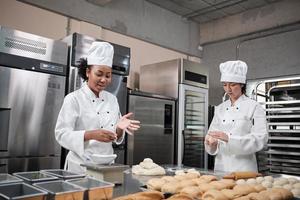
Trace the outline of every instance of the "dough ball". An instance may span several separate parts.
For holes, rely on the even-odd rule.
[[[278,178],[278,180],[282,182],[283,184],[284,182],[284,185],[289,183],[288,179],[283,177],[282,178]]]
[[[300,189],[292,189],[291,192],[293,193],[294,197],[300,198]]]
[[[273,183],[274,186],[282,186],[285,185],[286,183],[288,183],[287,179],[286,181],[281,179],[275,179]],[[287,181],[287,182],[286,182]]]
[[[245,182],[248,184],[257,184],[257,183],[256,179],[252,178],[249,179]]]
[[[293,187],[291,184],[287,184],[283,185],[283,187],[284,188],[290,191],[294,188]]]
[[[266,176],[265,175],[264,180],[272,183],[274,180],[275,179],[271,176]]]
[[[184,175],[185,174],[184,170],[176,170],[175,173],[175,175]]]
[[[294,185],[293,183],[293,188],[298,189],[300,189],[300,183],[295,183]]]
[[[246,181],[244,179],[240,179],[236,181],[236,184],[239,185],[246,184]]]
[[[267,182],[266,180],[262,182],[261,185],[267,188],[272,188],[272,184],[273,186],[272,182],[268,181]]]
[[[288,178],[288,180],[290,184],[294,184],[298,182],[299,182],[298,179],[291,177],[292,178]]]
[[[265,180],[264,179],[263,177],[257,177],[256,180],[256,182],[260,184],[261,183]]]
[[[148,163],[153,163],[153,160],[149,158],[145,158],[143,161],[143,162]]]

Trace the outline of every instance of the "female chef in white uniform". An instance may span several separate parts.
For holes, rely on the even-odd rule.
[[[109,155],[113,154],[112,142],[121,143],[124,137],[124,130],[131,132],[139,129],[139,121],[128,119],[133,113],[129,113],[121,117],[118,103],[116,97],[110,93],[104,90],[111,82],[112,72],[112,63],[114,51],[112,45],[106,42],[93,42],[90,48],[86,59],[82,59],[79,68],[79,74],[86,82],[80,89],[68,94],[65,98],[57,120],[55,131],[55,136],[60,145],[69,150],[66,160],[65,169],[79,173],[84,173],[86,169],[79,165],[90,159],[91,154]]]
[[[237,60],[238,61],[229,61],[220,64],[221,77],[221,81],[226,94],[229,96],[229,99],[216,107],[214,116],[205,139],[205,150],[211,155],[216,155],[215,160],[215,165],[214,170],[227,171],[225,172],[242,171],[257,171],[257,163],[255,153],[262,150],[268,139],[268,135],[266,127],[266,117],[265,112],[259,103],[245,96],[245,89],[247,66],[245,62]]]

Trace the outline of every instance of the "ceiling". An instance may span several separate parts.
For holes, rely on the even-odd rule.
[[[181,16],[185,19],[191,20],[199,23],[203,23],[218,19],[232,15],[244,12],[251,9],[260,7],[277,2],[282,0],[145,0],[147,1],[177,14]]]

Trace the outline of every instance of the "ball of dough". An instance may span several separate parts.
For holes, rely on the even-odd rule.
[[[298,189],[300,189],[300,183],[295,183],[294,185],[293,183],[293,188]]]
[[[264,180],[272,183],[274,180],[275,179],[271,176],[266,176],[265,175]]]
[[[291,177],[292,178],[288,178],[288,180],[290,184],[294,184],[298,182],[299,182],[298,179]]]
[[[248,184],[257,184],[257,183],[256,179],[252,178],[249,179],[245,182]]]
[[[236,184],[240,185],[245,184],[246,184],[246,181],[244,179],[240,179],[236,181]]]
[[[261,185],[267,188],[272,188],[272,182],[268,181],[267,182],[266,180],[262,182]]]
[[[275,179],[273,183],[273,186],[282,186],[286,184],[287,183],[289,183],[284,181],[285,180]]]
[[[185,174],[184,170],[176,170],[175,173],[175,175],[184,175]]]
[[[300,189],[292,189],[291,192],[293,193],[294,197],[300,198]]]
[[[284,188],[290,191],[294,188],[293,187],[291,184],[287,184],[283,185],[283,187]]]
[[[143,161],[143,162],[148,163],[153,163],[153,160],[149,158],[145,158]]]
[[[287,178],[281,177],[283,178],[278,178],[278,180],[285,184],[288,184],[289,182]]]
[[[257,183],[262,183],[264,180],[264,178],[262,177],[257,177],[256,180]]]

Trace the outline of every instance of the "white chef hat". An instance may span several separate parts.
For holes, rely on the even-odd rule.
[[[100,42],[96,41],[98,42],[93,42],[88,52],[87,57],[87,64],[90,65],[103,65],[107,66],[112,67],[113,57],[114,53],[114,49],[112,45],[110,43],[106,42]]]
[[[220,64],[219,69],[220,67],[221,77],[221,82],[229,82],[242,83],[246,83],[247,65],[245,62],[238,60],[234,61],[228,61]]]

